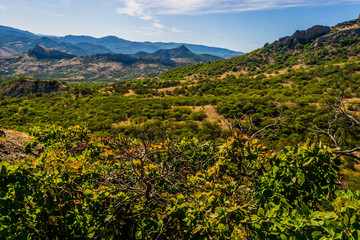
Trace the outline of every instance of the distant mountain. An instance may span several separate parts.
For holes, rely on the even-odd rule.
[[[193,53],[184,46],[170,50],[161,50],[152,54],[144,53],[144,56],[139,56],[123,54],[113,54],[109,53],[83,56],[78,56],[38,45],[25,53],[5,58],[0,58],[0,75],[6,78],[11,78],[24,76],[42,79],[53,79],[69,81],[94,82],[103,82],[123,80],[133,80],[137,78],[151,77],[176,67],[199,62],[219,59],[219,57],[208,55],[198,55]]]
[[[63,37],[45,37],[41,35],[37,35],[30,32],[4,26],[0,26],[0,57],[7,57],[26,52],[28,50],[33,48],[37,45],[40,45],[79,56],[109,53],[124,54],[134,54],[141,51],[152,53],[161,49],[172,49],[184,45],[192,52],[198,54],[208,54],[226,58],[242,55],[243,53],[222,48],[210,47],[199,45],[179,43],[165,43],[159,42],[155,43],[151,42],[137,42],[125,40],[114,36],[109,36],[100,38],[96,38],[89,36],[78,36],[70,35]]]
[[[143,51],[132,55],[137,57],[154,58],[158,57],[165,58],[169,58],[175,61],[180,62],[184,62],[188,61],[189,63],[208,62],[224,59],[220,57],[207,54],[196,54],[192,52],[186,47],[182,45],[178,47],[173,49],[162,49],[157,51],[153,53],[147,53]]]
[[[209,47],[201,45],[189,44],[181,43],[145,42],[135,42],[126,40],[113,36],[109,36],[101,38],[97,38],[86,36],[79,36],[69,35],[67,36],[58,38],[59,40],[70,43],[74,44],[85,43],[89,43],[103,46],[109,49],[114,53],[133,54],[139,52],[143,52],[152,53],[159,50],[164,49],[171,49],[179,47],[183,45],[187,48],[194,53],[199,54],[208,54],[217,56],[223,58],[227,58],[242,55],[245,53],[233,51],[227,49],[214,47]]]
[[[100,53],[110,53],[111,51],[102,46],[98,46],[86,43],[82,44],[73,44],[59,41],[55,38],[46,37],[30,38],[19,36],[8,35],[0,38],[0,57],[7,57],[12,56],[23,53],[33,48],[38,45],[57,50],[80,56],[95,54]]]
[[[17,29],[5,26],[1,26],[0,24],[0,37],[2,41],[3,39],[3,38],[11,36],[14,37],[30,39],[35,39],[39,38],[39,36],[34,34],[30,32]]]

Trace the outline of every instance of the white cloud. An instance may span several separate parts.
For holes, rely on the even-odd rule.
[[[0,10],[4,10],[5,11],[6,10],[5,6],[1,5],[0,6]]]
[[[215,13],[238,12],[258,10],[275,9],[302,6],[314,6],[334,4],[344,2],[360,2],[360,0],[293,0],[116,0],[122,4],[122,6],[116,10],[120,14],[125,14],[147,20],[155,18],[158,15],[177,15],[204,14]]]
[[[162,24],[158,22],[154,22],[152,26],[156,28],[161,29],[165,28],[166,27]]]
[[[172,29],[173,32],[178,33],[182,33],[187,32],[187,31],[179,29],[177,29],[177,28],[173,26]]]
[[[146,2],[147,0],[146,1],[140,0],[122,0],[120,1],[124,3],[124,7],[122,8],[117,8],[116,12],[120,14],[125,14],[131,16],[138,17],[145,20],[149,20],[154,18],[147,9],[146,5],[145,5],[141,2]]]

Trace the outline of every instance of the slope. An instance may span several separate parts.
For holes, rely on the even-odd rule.
[[[286,72],[288,68],[297,68],[301,67],[305,68],[326,63],[339,63],[347,60],[356,58],[360,51],[360,39],[359,35],[360,31],[360,20],[356,19],[350,21],[344,22],[330,28],[325,26],[316,26],[304,31],[297,31],[291,36],[282,38],[270,44],[265,44],[263,48],[258,49],[248,54],[221,61],[213,62],[178,68],[170,71],[160,76],[162,78],[182,78],[186,76],[196,75],[206,77],[218,77],[228,75],[226,74],[237,76],[240,74],[246,74],[250,76],[261,74],[275,74],[279,72]]]

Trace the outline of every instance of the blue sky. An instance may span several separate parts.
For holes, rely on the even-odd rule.
[[[98,37],[113,35],[129,40],[138,41],[185,42],[220,47],[247,52],[263,46],[267,42],[272,42],[281,37],[293,34],[297,29],[306,29],[316,24],[332,26],[336,23],[357,18],[360,13],[360,0],[345,1],[337,0],[252,0],[114,0],[0,0],[0,25],[10,26],[40,34],[62,36],[70,34],[77,35],[88,35]]]

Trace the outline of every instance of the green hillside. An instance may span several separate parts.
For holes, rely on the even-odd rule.
[[[332,27],[316,26],[280,39],[248,54],[234,58],[176,68],[154,77],[108,84],[63,84],[57,81],[43,81],[20,78],[0,83],[0,128],[26,132],[34,136],[31,141],[17,149],[17,155],[28,154],[28,158],[0,162],[0,239],[258,239],[360,239],[360,114],[360,40],[360,20],[351,20]],[[126,61],[129,65],[133,59],[122,55],[101,54],[83,59],[90,61]],[[0,144],[6,141],[8,131],[0,134]],[[0,145],[3,157],[8,153]]]

